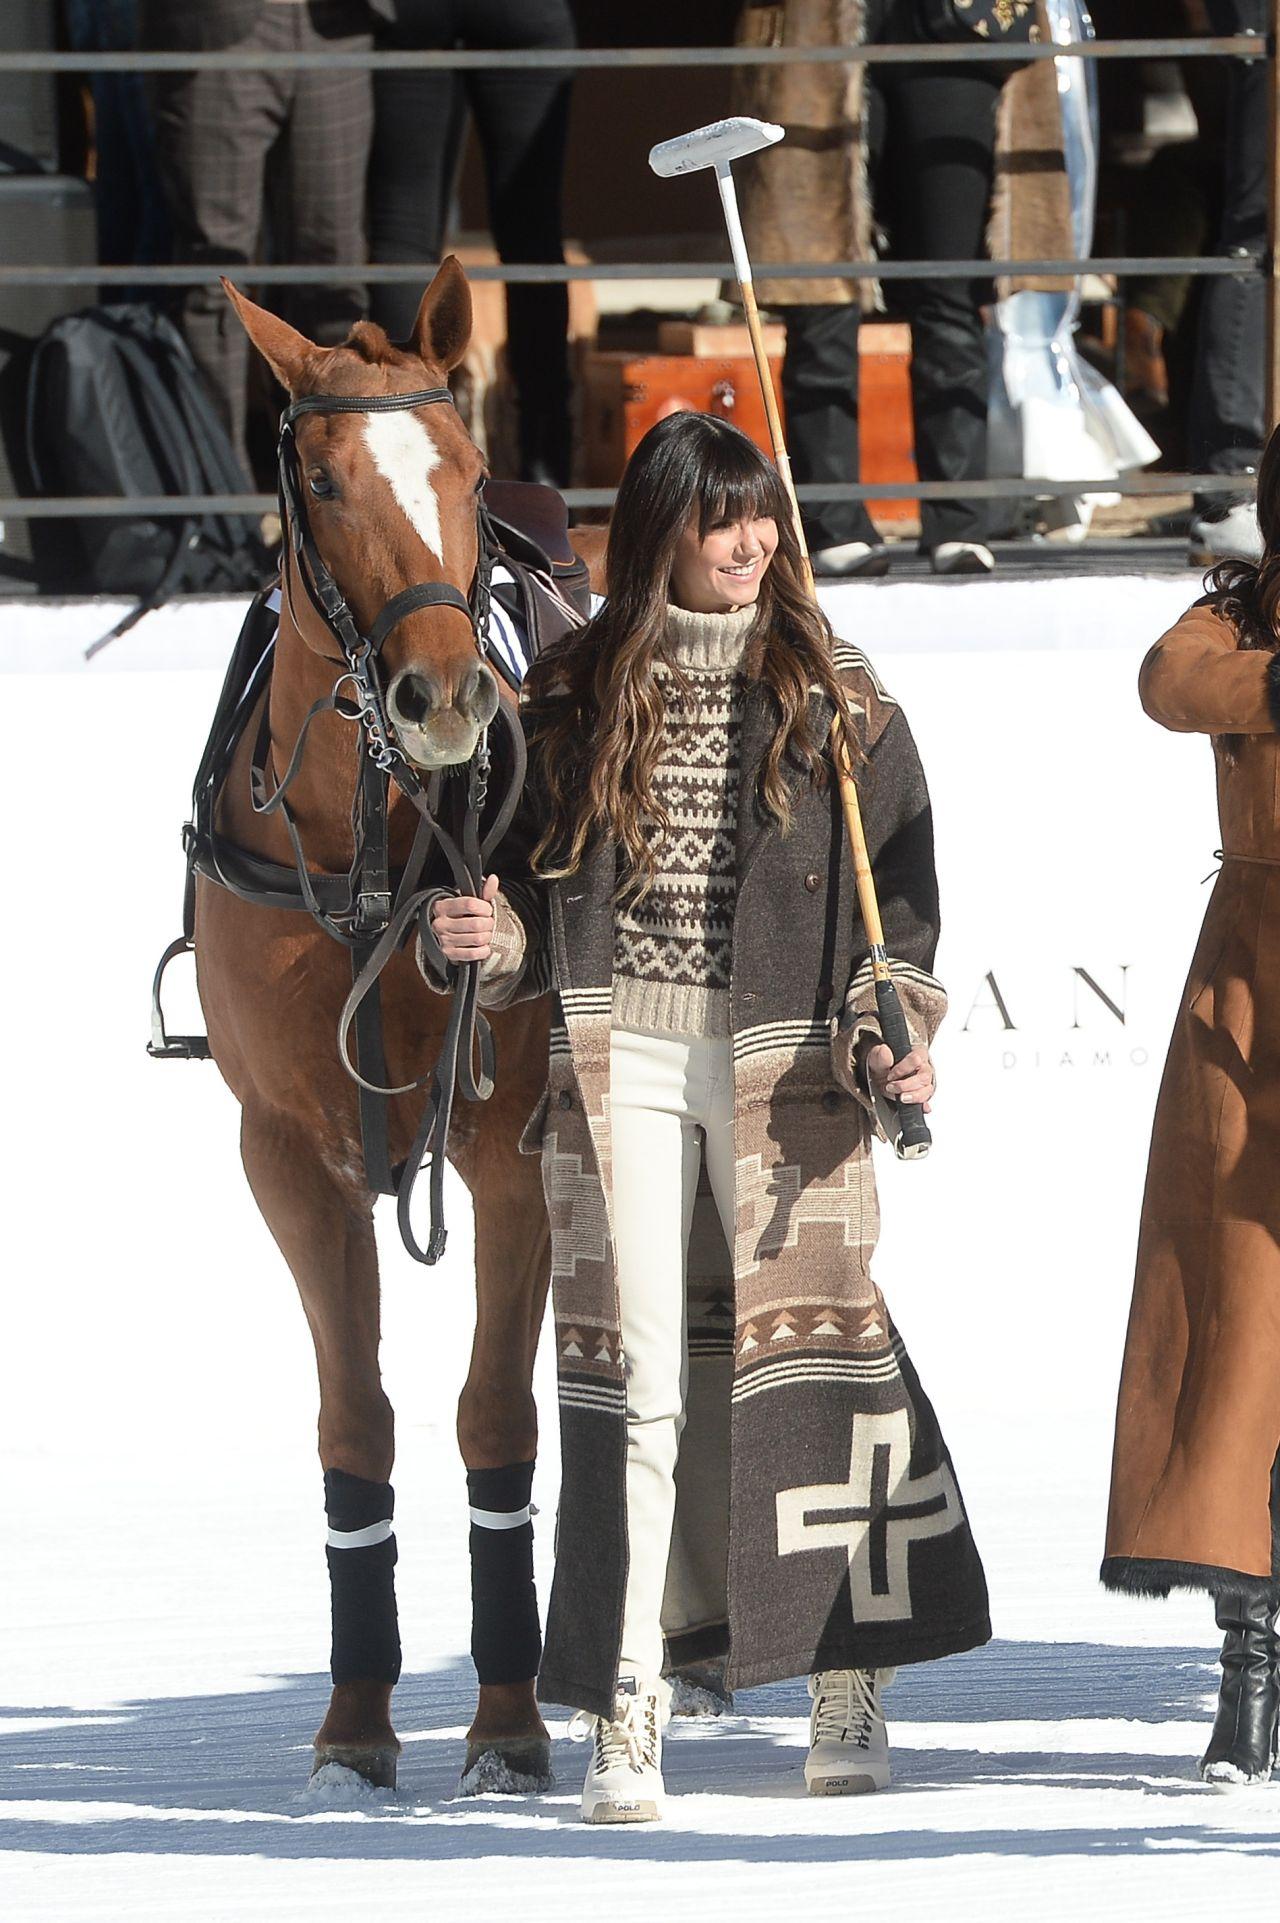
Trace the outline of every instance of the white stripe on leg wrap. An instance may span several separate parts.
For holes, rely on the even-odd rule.
[[[341,1531],[329,1528],[327,1536],[328,1546],[336,1549],[347,1550],[359,1549],[379,1544],[389,1539],[393,1533],[393,1523],[390,1518],[361,1529],[350,1531]]]
[[[473,1507],[469,1511],[471,1523],[479,1527],[494,1530],[509,1530],[518,1528],[531,1521],[537,1511],[531,1503],[517,1510],[509,1512],[499,1512]]]

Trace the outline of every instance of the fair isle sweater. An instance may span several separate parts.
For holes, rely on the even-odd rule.
[[[667,635],[671,650],[691,686],[686,703],[671,671],[661,663],[654,669],[668,709],[663,745],[653,781],[654,797],[670,818],[667,832],[654,819],[643,824],[657,860],[657,877],[643,898],[625,897],[616,910],[612,1017],[615,1026],[702,1036],[728,1036],[733,925],[736,899],[735,849],[742,683],[739,670],[757,610],[754,605],[725,614],[707,614],[669,607]]]

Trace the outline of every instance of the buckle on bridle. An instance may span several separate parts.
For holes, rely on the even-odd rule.
[[[385,891],[368,891],[359,893],[354,924],[355,932],[362,935],[383,930],[390,921],[392,905],[392,895]]]

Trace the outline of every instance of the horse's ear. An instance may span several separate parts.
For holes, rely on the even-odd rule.
[[[261,353],[282,385],[291,393],[295,393],[305,362],[317,352],[316,346],[297,330],[279,317],[260,307],[244,295],[224,276],[220,282],[250,339]]]
[[[421,301],[411,338],[413,347],[424,362],[441,365],[447,374],[462,360],[470,340],[472,329],[472,305],[470,288],[463,270],[455,256],[449,255],[443,261]]]

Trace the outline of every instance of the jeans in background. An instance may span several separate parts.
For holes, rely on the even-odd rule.
[[[99,261],[104,264],[152,265],[167,262],[170,251],[170,233],[156,153],[155,137],[142,74],[96,74],[92,80],[97,166],[95,185]],[[137,0],[64,0],[71,50],[89,52],[130,52],[138,47]],[[113,290],[113,299],[128,300],[136,297],[131,289]]]
[[[1265,281],[1256,270],[1247,279],[1213,278],[1207,284],[1200,313],[1188,432],[1190,461],[1195,472],[1222,473],[1256,470],[1265,438]],[[1231,61],[1221,224],[1212,251],[1219,254],[1238,253],[1257,267],[1266,250],[1268,144],[1268,66],[1261,42],[1257,61]],[[1225,36],[1250,31],[1265,35],[1268,11],[1264,0],[1206,0],[1212,33]],[[1211,514],[1220,513],[1235,500],[1248,500],[1247,489],[1234,496],[1213,495],[1196,505]]]

